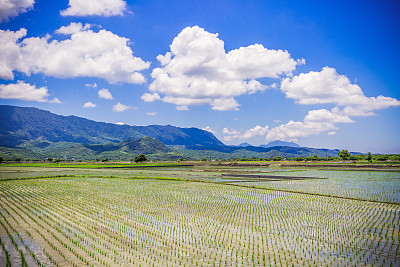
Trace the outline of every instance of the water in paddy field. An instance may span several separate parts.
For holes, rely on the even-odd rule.
[[[309,170],[302,170],[298,172],[292,170],[274,173],[274,175],[312,177],[323,177],[329,179],[294,180],[256,182],[250,183],[246,183],[246,185],[260,187],[295,191],[320,194],[363,199],[396,203],[400,203],[400,172],[388,171],[353,171]]]
[[[75,266],[89,265],[100,266],[216,266],[395,266],[400,260],[399,235],[400,231],[399,172],[389,171],[359,171],[241,167],[196,166],[190,167],[127,169],[97,169],[59,172],[70,176],[49,178],[54,169],[32,169],[28,172],[19,172],[21,178],[33,177],[37,174],[44,178],[18,180],[18,170],[5,170],[1,173],[14,180],[0,181],[0,222],[0,238],[12,256],[13,265],[21,265],[21,259],[5,229],[9,231],[30,265],[34,255],[44,265]],[[268,180],[268,176],[282,178],[278,181]],[[180,180],[163,180],[162,177],[179,178]],[[0,261],[6,256],[0,248]],[[316,177],[328,179],[307,179]]]

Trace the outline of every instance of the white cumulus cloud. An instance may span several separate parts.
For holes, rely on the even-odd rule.
[[[303,121],[292,121],[292,120],[287,123],[273,128],[267,133],[266,138],[267,141],[279,140],[292,141],[297,141],[297,139],[301,137],[305,137],[311,135],[315,135],[328,131],[331,136],[334,130],[338,130],[338,127],[334,124],[339,123],[350,123],[354,122],[351,118],[345,115],[338,114],[333,111],[329,111],[325,109],[321,109],[319,110],[312,110],[308,112]]]
[[[176,106],[176,110],[185,111],[185,110],[189,110],[188,106]]]
[[[226,128],[223,129],[223,134],[225,134],[224,139],[226,141],[230,141],[233,139],[249,139],[258,136],[262,136],[267,134],[269,127],[267,126],[263,127],[258,125],[253,128],[245,130],[228,129]]]
[[[92,108],[96,107],[96,104],[95,104],[91,102],[86,102],[83,106],[83,108]]]
[[[160,100],[161,99],[158,93],[151,93],[153,94],[148,93],[144,93],[141,98],[142,98],[143,101],[148,102],[153,102],[157,100]]]
[[[237,108],[241,105],[232,97],[228,98],[218,99],[213,99],[210,104],[211,105],[213,110],[218,110],[222,111],[229,110],[239,110],[239,108]]]
[[[18,14],[24,13],[33,8],[33,6],[35,2],[34,0],[1,0],[0,3],[0,22],[4,20],[8,21],[10,17],[14,17],[20,15]]]
[[[128,106],[125,105],[120,103],[119,101],[117,104],[113,106],[112,110],[115,112],[120,112],[130,109],[135,109],[134,107]]]
[[[201,129],[204,130],[214,134],[216,134],[216,131],[209,126],[207,126]]]
[[[376,115],[373,111],[394,106],[400,106],[400,101],[394,98],[382,96],[372,97],[366,97],[360,87],[356,84],[352,84],[347,76],[338,74],[334,68],[325,67],[319,72],[311,71],[308,73],[303,73],[297,76],[282,79],[281,88],[288,98],[294,99],[297,103],[306,105],[321,104],[333,104],[337,105],[329,111],[325,109],[316,110],[312,110],[308,112],[303,121],[290,121],[287,123],[271,129],[266,136],[266,141],[277,140],[282,140],[295,141],[299,138],[311,135],[316,135],[322,132],[328,132],[328,135],[335,135],[338,128],[335,124],[342,123],[350,123],[354,122],[351,117]]]
[[[303,73],[295,77],[282,79],[281,90],[285,93],[287,97],[295,99],[298,104],[307,104],[305,105],[331,103],[345,107],[343,111],[345,114],[353,116],[366,116],[374,114],[372,111],[400,105],[400,101],[393,98],[381,96],[375,97],[366,97],[359,86],[351,83],[349,79],[344,75],[339,75],[334,68],[325,67],[319,72],[310,71],[309,73]]]
[[[47,87],[42,87],[38,88],[34,85],[33,85],[19,81],[15,84],[0,84],[0,98],[5,99],[16,99],[26,101],[46,102],[57,103],[62,103],[56,98],[49,100],[48,98],[49,96]]]
[[[86,87],[97,88],[97,84],[95,83],[91,84],[85,84]]]
[[[126,2],[122,0],[83,0],[85,1],[79,0],[69,0],[68,8],[60,12],[62,16],[80,16],[78,17],[87,16],[94,16],[94,15],[107,17],[119,15],[123,15],[123,13],[126,9]]]
[[[145,82],[145,78],[139,71],[149,68],[150,62],[145,62],[140,58],[134,57],[131,49],[128,45],[130,40],[103,29],[98,32],[82,29],[72,34],[70,39],[60,41],[54,40],[50,41],[50,35],[42,38],[32,37],[18,41],[26,35],[26,30],[22,29],[16,32],[0,30],[0,44],[4,44],[8,49],[0,49],[0,78],[7,79],[13,79],[13,70],[20,71],[28,75],[33,72],[61,78],[84,77],[97,77],[102,78],[111,83],[125,82],[129,83],[138,84]]]
[[[98,96],[101,98],[105,99],[112,100],[113,98],[112,94],[110,93],[108,89],[102,88],[104,89],[102,89],[98,91]]]
[[[255,79],[266,77],[277,78],[283,75],[290,75],[299,63],[294,60],[287,51],[267,49],[262,44],[256,44],[226,52],[224,46],[224,42],[218,38],[218,34],[211,34],[199,26],[185,28],[173,41],[170,47],[170,52],[156,57],[163,67],[153,69],[151,76],[154,80],[149,87],[150,92],[165,95],[160,100],[186,108],[191,105],[197,105],[210,104],[214,110],[237,110],[239,105],[234,97],[267,89],[269,86],[264,85]]]
[[[258,136],[265,136],[267,141],[281,140],[290,141],[297,141],[298,138],[319,134],[323,132],[328,132],[329,135],[333,135],[338,128],[335,124],[342,123],[350,123],[355,122],[348,116],[340,112],[336,113],[340,110],[334,109],[331,111],[324,109],[320,109],[318,110],[312,110],[308,112],[303,121],[289,121],[288,123],[280,125],[271,129],[267,126],[263,127],[258,125],[253,128],[245,130],[237,130],[224,128],[223,131],[225,141],[230,141],[233,139],[249,139]]]
[[[78,32],[84,30],[90,29],[91,25],[90,24],[86,24],[83,26],[81,22],[76,23],[72,22],[67,26],[63,26],[55,31],[56,33],[61,34],[70,35]]]
[[[308,112],[304,119],[305,122],[321,122],[342,123],[350,123],[354,122],[351,118],[345,115],[341,115],[334,112],[329,111],[325,109],[321,109],[319,110],[312,110]]]
[[[29,68],[24,62],[20,50],[19,40],[24,37],[27,33],[26,29],[21,29],[15,32],[14,31],[6,30],[7,31],[0,30],[0,79],[13,80],[14,78],[13,70],[18,70],[27,73],[29,72]]]

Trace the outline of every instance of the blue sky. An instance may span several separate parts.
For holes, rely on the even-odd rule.
[[[255,145],[264,144],[274,140],[294,141],[303,146],[322,148],[336,148],[354,151],[380,153],[400,153],[399,133],[400,129],[400,95],[398,81],[400,54],[398,49],[400,42],[400,6],[397,1],[341,1],[330,2],[316,1],[126,1],[119,0],[71,1],[9,0],[0,3],[0,104],[37,107],[62,115],[74,115],[98,121],[135,125],[168,124],[183,127],[197,127],[211,131],[226,144],[237,144],[245,142]]]

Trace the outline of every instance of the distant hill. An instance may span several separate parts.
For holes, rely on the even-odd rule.
[[[277,140],[273,141],[268,143],[269,144],[263,145],[258,146],[261,147],[266,148],[278,146],[297,147],[301,147],[299,145],[293,142],[288,142]]]
[[[242,143],[236,146],[239,147],[243,147],[252,146],[252,145],[246,142]]]
[[[107,158],[115,160],[122,159],[129,159],[140,153],[149,155],[151,159],[156,159],[160,160],[182,158],[192,159],[215,158],[270,158],[277,156],[292,158],[301,156],[305,157],[316,155],[320,157],[337,156],[338,149],[319,149],[302,147],[292,142],[275,141],[258,147],[252,146],[248,143],[243,143],[238,146],[226,146],[211,133],[197,128],[182,128],[169,125],[163,126],[159,125],[141,126],[118,125],[110,123],[98,122],[74,116],[61,116],[41,109],[1,105],[0,110],[0,152],[6,160],[20,157],[26,159],[42,159],[46,157],[85,159]]]
[[[215,151],[233,155],[240,155],[240,157],[263,157],[263,158],[276,156],[289,157],[297,157],[302,156],[304,157],[316,155],[320,157],[332,156],[336,156],[339,151],[338,149],[320,149],[301,147],[275,146],[266,148],[262,147],[248,146],[244,147],[232,146],[204,146],[196,149],[196,150],[211,151]]]
[[[148,126],[130,126],[138,132],[146,136],[150,136],[159,140],[163,143],[167,145],[182,145],[194,147],[199,146],[226,146],[219,140],[210,132],[196,128],[182,128],[169,125],[164,126],[160,125],[150,125]]]
[[[70,142],[84,144],[94,144],[117,143],[129,139],[137,139],[146,136],[158,139],[163,143],[167,145],[206,146],[223,146],[224,144],[220,141],[210,132],[195,128],[182,128],[168,125],[164,126],[157,125],[143,126],[118,125],[110,123],[98,122],[74,116],[63,116],[54,114],[50,112],[36,108],[0,105],[0,145],[11,147],[15,147],[33,140],[55,142]]]
[[[63,158],[72,159],[70,158],[93,160],[97,158],[102,159],[107,158],[115,160],[118,159],[125,159],[125,160],[133,158],[139,154],[153,154],[168,153],[173,151],[157,139],[149,137],[144,137],[137,139],[131,139],[123,141],[119,143],[95,144],[86,144],[66,142],[54,142],[56,143],[45,141],[31,141],[24,144],[24,145],[26,158],[39,159],[44,159],[48,157],[59,158]],[[11,151],[21,153],[24,151],[22,148],[13,148],[7,149],[3,147],[0,151],[10,152]],[[13,159],[13,157],[6,157],[9,159]]]

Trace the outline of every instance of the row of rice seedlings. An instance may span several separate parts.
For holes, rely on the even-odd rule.
[[[80,243],[79,243],[74,240],[70,239],[68,240],[72,242],[73,246],[71,246],[64,240],[48,229],[54,229],[61,234],[60,225],[49,215],[48,211],[44,213],[40,213],[42,214],[37,217],[40,219],[45,223],[46,223],[48,227],[47,226],[46,231],[64,247],[68,249],[72,254],[86,264],[90,264],[88,260],[83,258],[81,251],[80,251],[73,247],[75,247],[78,243],[78,248],[80,248],[86,252],[88,252],[87,249],[83,248]],[[52,247],[61,253],[57,247],[56,246],[55,248],[53,244],[50,244]],[[34,207],[32,207],[36,210],[36,214],[39,214],[38,209]],[[42,232],[37,232],[41,234],[44,239],[45,237]],[[54,223],[55,224],[51,224],[50,225],[49,220]],[[76,265],[76,263],[72,262],[73,265]],[[49,206],[50,203],[45,204]],[[44,217],[47,220],[43,220]],[[62,257],[65,259],[65,256]],[[37,225],[41,225],[43,224],[39,224]]]
[[[42,210],[35,208],[35,213],[36,213],[40,219],[45,218],[46,223],[48,224],[50,229],[55,229],[56,231],[61,233],[60,226],[61,225],[57,223],[52,216],[51,212],[48,212],[50,211],[46,209],[44,213],[42,208]],[[53,237],[65,247],[69,249],[75,256],[82,260],[82,258],[77,251],[73,250],[65,243],[58,237],[52,232],[48,231],[48,229],[46,229]],[[49,220],[55,224],[51,225],[51,227],[48,221]],[[69,240],[73,243],[77,241],[74,240]],[[51,205],[52,203],[47,203],[46,205],[48,206],[49,204]],[[85,260],[83,260],[86,264],[88,262]]]
[[[43,239],[52,250],[56,251],[56,254],[60,256],[66,261],[66,257],[60,250],[60,246],[57,246],[55,241],[51,237],[51,233],[50,229],[52,229],[50,224],[45,220],[40,221],[31,216],[30,213],[31,213],[29,208],[27,209],[25,203],[19,203],[20,207],[17,203],[15,203],[14,199],[8,197],[6,202],[5,200],[3,204],[8,205],[6,206],[16,213],[10,213],[14,218],[14,214],[18,215],[25,223],[25,227],[31,228]],[[55,256],[54,252],[46,250],[44,247],[41,252],[45,254],[47,257],[54,265],[59,266],[59,265],[55,258],[60,258],[57,256]],[[31,235],[33,234],[26,229],[25,230],[31,239],[36,239]],[[10,206],[14,204],[15,209]],[[28,222],[28,218],[32,221]],[[31,249],[30,252],[34,255]],[[32,256],[36,259],[38,257]],[[43,264],[41,261],[39,265]],[[73,266],[74,264],[72,261],[71,263]],[[21,208],[22,205],[25,208]],[[25,215],[27,218],[24,218]]]
[[[114,214],[103,213],[104,220],[115,223],[107,225],[109,229],[115,228],[108,235],[115,236],[132,235],[133,226],[137,226],[136,232],[145,233],[153,238],[173,247],[176,264],[192,264],[213,263],[234,263],[241,264],[262,262],[277,263],[307,263],[324,262],[316,241],[301,239],[301,234],[308,236],[313,233],[302,233],[302,228],[311,230],[303,225],[306,219],[306,226],[316,224],[315,220],[308,222],[303,214],[300,219],[299,229],[291,229],[288,219],[297,213],[296,208],[288,210],[287,205],[292,204],[299,199],[290,200],[290,194],[254,194],[257,191],[241,190],[233,192],[226,187],[216,186],[206,188],[207,190],[188,187],[174,195],[170,191],[173,187],[163,191],[164,184],[152,189],[154,182],[147,185],[144,191],[137,191],[132,195],[142,201],[141,202],[114,194],[127,185],[108,181],[96,181],[96,186],[108,191],[106,198],[111,209]],[[93,209],[92,213],[98,215],[99,210],[94,208],[99,204],[92,202],[93,207],[85,203],[89,199],[95,197],[91,192],[85,192],[86,185],[80,185],[74,189],[81,190],[73,205],[80,209]],[[164,252],[165,247],[156,246],[156,248],[144,247],[141,256],[145,259],[144,263],[165,261],[168,254]],[[345,254],[350,252],[344,249],[340,244],[333,247]],[[294,236],[301,243],[300,247],[292,247]],[[159,231],[171,239],[160,239]],[[187,189],[194,191],[202,194],[193,194],[188,196]],[[334,254],[326,257],[336,259],[339,255]],[[150,208],[156,204],[160,204],[161,208]],[[328,244],[327,251],[332,251],[332,246]],[[99,202],[104,202],[103,198],[96,197]],[[200,245],[200,249],[194,248],[193,244]],[[147,245],[158,244],[153,241]],[[286,214],[290,210],[295,214]],[[236,214],[243,214],[239,219]],[[341,238],[347,239],[351,236],[345,236]],[[282,207],[284,212],[278,212]],[[316,197],[315,202],[321,201]],[[280,201],[284,205],[277,205]],[[328,258],[326,264],[331,263]],[[310,209],[321,208],[317,206]],[[204,254],[203,259],[199,256]],[[288,248],[293,249],[292,253]],[[132,205],[138,203],[142,205]],[[149,229],[154,229],[152,233]]]
[[[232,184],[270,188],[321,194],[338,196],[352,198],[365,199],[377,201],[391,202],[400,204],[400,183],[397,182],[400,176],[399,172],[358,171],[332,171],[309,170],[302,171],[300,176],[319,177],[328,177],[328,179],[294,180],[275,181],[249,182],[242,183],[238,182],[232,182]],[[273,175],[298,176],[299,172],[278,172]]]
[[[37,257],[36,255],[28,245],[23,237],[20,233],[19,231],[15,230],[15,229],[10,223],[4,215],[5,214],[0,213],[1,217],[3,218],[5,222],[8,226],[13,232],[17,233],[18,238],[19,238],[23,245],[25,250],[29,253],[35,263],[39,266],[43,266],[43,265]],[[0,202],[0,206],[7,214],[9,216],[14,220],[17,225],[19,225],[19,224],[18,220],[16,220],[13,214],[8,212]],[[19,248],[22,264],[28,265],[27,264],[27,263],[24,256],[23,251]],[[10,206],[8,206],[13,212],[14,214],[18,214],[20,219],[21,219],[27,224],[29,223],[21,216],[20,216],[14,208]],[[27,230],[25,230],[28,235],[32,238],[32,237],[31,233]],[[5,230],[8,232],[8,229]],[[15,245],[15,242],[12,243]],[[3,225],[2,223],[3,227],[6,227]]]
[[[4,251],[6,259],[6,261],[5,266],[7,267],[11,267],[11,261],[10,256],[8,251],[5,247],[5,245],[1,238],[0,239],[0,243],[2,250],[3,251]]]
[[[5,230],[8,236],[16,250],[19,253],[21,262],[21,266],[26,267],[24,266],[28,266],[25,256],[23,252],[17,243],[18,241],[13,236],[11,233],[11,231],[17,234],[17,235],[24,245],[26,246],[26,245],[20,235],[10,224],[5,216],[1,213],[0,212],[1,217],[0,224]],[[9,257],[6,258],[8,258],[7,262],[9,259]],[[4,224],[3,222],[4,220]]]

